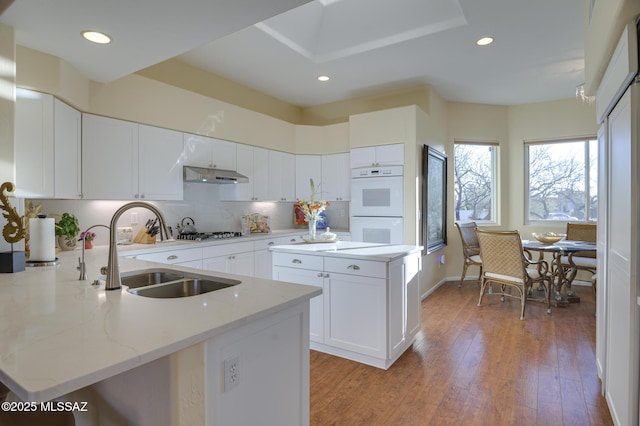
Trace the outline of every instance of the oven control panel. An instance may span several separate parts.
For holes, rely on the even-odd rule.
[[[352,169],[352,178],[366,178],[384,176],[382,177],[397,176],[403,176],[403,166],[388,166],[386,167],[371,167]]]

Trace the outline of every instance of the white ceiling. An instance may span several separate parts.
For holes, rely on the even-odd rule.
[[[576,86],[584,81],[583,0],[312,0],[184,0],[180,2],[151,0],[60,0],[54,1],[18,0],[0,17],[0,21],[16,28],[16,43],[64,58],[90,79],[107,82],[173,57],[240,83],[295,105],[310,106],[427,84],[433,86],[446,100],[504,105],[538,102],[574,97]],[[115,41],[107,46],[93,46],[79,38],[80,30],[97,29],[109,33]],[[474,40],[487,35],[496,38],[491,46],[477,47]],[[315,78],[321,74],[329,75],[331,80],[322,84]]]

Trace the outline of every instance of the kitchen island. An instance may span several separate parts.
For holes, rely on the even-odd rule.
[[[273,279],[321,287],[323,293],[311,299],[310,314],[310,348],[377,367],[387,369],[411,346],[420,327],[420,309],[419,276],[421,269],[421,247],[406,245],[389,245],[343,241],[332,243],[294,244],[271,247]]]
[[[78,425],[102,423],[147,425],[168,424],[184,425],[201,424],[257,424],[264,421],[276,424],[307,424],[309,384],[308,323],[309,299],[321,293],[317,288],[251,277],[205,271],[120,257],[120,269],[123,276],[143,269],[160,267],[182,272],[214,275],[231,280],[241,280],[240,284],[201,295],[176,299],[157,299],[133,295],[126,290],[104,291],[104,284],[91,285],[107,258],[107,247],[98,247],[85,252],[89,281],[78,281],[77,263],[80,251],[60,252],[57,266],[31,267],[22,272],[0,276],[0,381],[10,388],[15,400],[37,402],[53,400],[87,402],[87,411],[74,413]],[[232,373],[225,374],[225,367],[235,367]]]

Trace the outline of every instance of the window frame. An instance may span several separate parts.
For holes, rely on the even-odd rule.
[[[461,145],[482,146],[494,148],[491,153],[491,211],[492,209],[491,219],[473,219],[476,223],[484,225],[496,225],[499,221],[499,196],[498,192],[499,162],[499,151],[500,145],[498,141],[494,140],[483,140],[475,139],[471,140],[459,139],[454,139],[453,160],[453,192],[454,190],[453,210],[452,208],[454,222],[462,222],[466,220],[456,218],[456,167],[457,163],[456,156],[456,145]]]
[[[561,138],[533,140],[523,140],[524,163],[523,167],[524,173],[524,217],[523,223],[527,225],[554,224],[565,224],[569,222],[576,223],[597,223],[597,218],[592,218],[590,213],[591,209],[591,193],[593,188],[591,184],[591,163],[590,154],[592,150],[592,145],[598,155],[597,136],[593,135],[586,135],[588,136]],[[584,179],[583,183],[585,188],[584,195],[585,215],[584,219],[567,220],[559,219],[530,219],[530,154],[529,147],[536,145],[548,145],[581,142],[585,145],[583,149],[584,157]],[[596,156],[595,162],[595,166],[598,167],[598,160]],[[598,191],[597,184],[597,175],[595,190]]]

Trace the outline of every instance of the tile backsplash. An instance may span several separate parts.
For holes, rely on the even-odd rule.
[[[184,217],[193,218],[197,231],[240,231],[240,216],[246,213],[258,213],[269,215],[272,230],[294,228],[293,219],[293,202],[228,202],[219,200],[219,185],[192,183],[184,183],[184,196],[182,201],[163,201],[153,202],[163,213],[168,223],[175,231],[177,226]],[[74,214],[79,219],[81,231],[95,224],[108,225],[114,212],[129,201],[77,200],[31,200],[42,205],[47,214],[60,214],[67,212]],[[349,222],[349,202],[332,202],[330,207],[326,210],[329,226],[337,230],[348,230]],[[118,226],[133,226],[134,236],[148,219],[155,217],[148,209],[131,209],[124,213],[118,222]],[[93,228],[97,235],[96,244],[102,245],[108,243],[108,233],[103,227]],[[131,224],[132,214],[137,215],[137,224]]]

